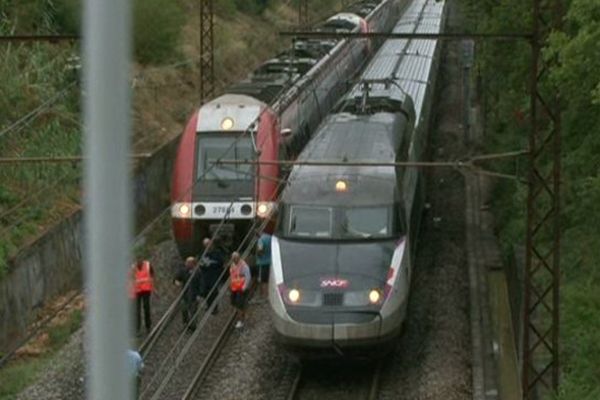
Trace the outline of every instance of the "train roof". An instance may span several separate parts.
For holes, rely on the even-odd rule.
[[[373,196],[380,196],[383,203],[389,203],[397,196],[396,169],[391,166],[365,166],[343,165],[344,162],[393,162],[401,158],[398,153],[404,142],[410,139],[407,135],[408,118],[403,114],[378,113],[370,115],[354,115],[347,113],[340,113],[329,116],[299,157],[297,161],[317,161],[340,162],[335,166],[318,166],[298,165],[293,168],[288,181],[289,185],[283,193],[282,202],[301,204],[305,203],[324,204],[334,204],[340,201],[340,195],[335,190],[335,182],[340,179],[347,181],[352,191],[351,196],[353,205],[373,203]]]
[[[408,120],[404,114],[377,113],[370,115],[354,115],[347,113],[338,113],[328,117],[316,134],[299,156],[297,161],[323,161],[341,163],[334,166],[318,166],[300,165],[294,166],[288,180],[288,185],[282,195],[282,203],[287,204],[334,205],[344,204],[350,206],[373,205],[376,198],[382,205],[391,204],[399,198],[399,188],[396,182],[396,168],[389,166],[367,166],[343,165],[344,162],[394,162],[398,157],[398,152],[404,140],[409,140],[406,136]],[[346,181],[349,190],[342,193],[335,190],[338,180]]]
[[[255,98],[249,96],[236,94],[224,94],[206,103],[200,107],[198,122],[197,120],[196,132],[211,131],[215,129],[215,121],[220,121],[227,117],[231,117],[231,108],[227,106],[234,106],[239,108],[239,114],[236,122],[236,126],[244,130],[256,120],[256,116],[266,107],[266,104]],[[237,128],[233,130],[241,130]]]
[[[370,98],[375,99],[388,98],[403,103],[408,96],[413,100],[416,121],[420,120],[423,109],[427,87],[432,84],[430,77],[438,42],[434,40],[414,39],[388,39],[369,63],[361,77],[362,83],[357,84],[345,98],[344,102],[348,103],[364,96],[367,83]],[[436,2],[428,0],[416,0],[411,3],[404,14],[393,29],[393,33],[439,33],[443,25],[443,18],[444,2]]]
[[[340,41],[329,39],[315,39],[297,38],[292,48],[278,54],[276,58],[270,60],[260,65],[245,79],[232,85],[227,89],[227,93],[240,94],[255,97],[268,104],[272,104],[280,93],[304,75],[327,54]],[[336,32],[353,31],[359,27],[362,16],[349,12],[342,12],[333,16],[313,29],[320,31],[332,31]],[[349,10],[361,9],[359,11],[370,13],[382,1],[362,1],[352,5]]]

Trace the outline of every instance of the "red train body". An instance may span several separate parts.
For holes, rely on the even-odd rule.
[[[232,164],[219,164],[215,161],[231,160],[244,161],[272,161],[292,159],[300,152],[322,119],[346,91],[348,83],[367,59],[372,44],[365,40],[323,40],[297,40],[294,48],[263,64],[246,80],[234,85],[223,95],[205,104],[191,116],[182,135],[174,166],[171,197],[172,207],[171,212],[174,236],[182,256],[199,254],[203,237],[217,235],[226,247],[238,246],[255,221],[272,217],[276,210],[276,202],[285,174],[278,165]],[[397,0],[385,0],[377,4],[366,2],[353,6],[361,16],[350,13],[341,13],[329,19],[320,29],[338,31],[384,31],[391,27],[400,11],[401,2]],[[266,231],[272,229],[267,220]]]

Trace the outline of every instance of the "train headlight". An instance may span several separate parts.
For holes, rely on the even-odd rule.
[[[257,206],[257,216],[261,218],[265,218],[269,217],[272,212],[274,208],[274,204],[270,202],[259,202]]]
[[[172,210],[172,216],[176,218],[190,218],[191,216],[191,204],[189,203],[177,203],[173,205]]]
[[[374,289],[369,292],[369,300],[371,304],[375,304],[379,303],[382,297],[380,291],[376,289]]]
[[[293,303],[297,303],[300,299],[300,294],[299,290],[295,289],[291,289],[288,293],[288,297],[289,301]]]
[[[338,192],[346,192],[348,188],[347,182],[344,180],[338,180],[335,185],[335,190]]]
[[[221,126],[222,130],[227,131],[232,129],[234,125],[234,120],[230,117],[225,117],[221,122]]]
[[[189,205],[185,204],[181,204],[183,205],[180,205],[179,210],[180,215],[185,216],[189,215],[190,211],[190,209]]]

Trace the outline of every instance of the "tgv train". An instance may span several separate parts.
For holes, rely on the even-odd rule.
[[[171,211],[174,236],[182,255],[196,254],[201,248],[202,237],[213,236],[218,228],[220,237],[226,246],[238,244],[255,218],[268,218],[274,212],[274,202],[280,190],[280,178],[286,174],[277,165],[217,164],[216,161],[274,161],[293,158],[299,153],[321,120],[345,92],[348,81],[354,77],[368,57],[370,43],[366,40],[300,40],[294,42],[293,48],[262,64],[246,79],[230,87],[225,94],[203,105],[192,115],[181,138],[174,166],[171,197],[172,207]],[[315,29],[322,31],[345,32],[389,31],[400,12],[401,0],[365,1],[354,3],[349,12],[337,13]]]
[[[277,226],[272,241],[272,266],[269,287],[269,298],[275,330],[283,343],[303,356],[347,355],[354,356],[374,356],[394,344],[405,319],[416,245],[424,197],[423,184],[419,168],[397,165],[401,162],[421,161],[424,152],[439,60],[440,44],[435,40],[394,40],[386,41],[362,74],[361,80],[341,101],[337,111],[325,119],[299,157],[289,176],[288,185],[282,193]],[[444,24],[445,3],[432,0],[413,0],[393,31],[400,33],[440,33]]]

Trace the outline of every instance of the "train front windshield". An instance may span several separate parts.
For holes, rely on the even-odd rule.
[[[280,230],[284,237],[323,239],[370,239],[387,238],[403,234],[404,229],[399,217],[392,206],[356,207],[334,207],[299,205],[291,205],[282,213],[280,223]]]
[[[253,181],[254,177],[252,165],[248,164],[218,164],[215,162],[223,160],[250,161],[255,160],[255,154],[250,136],[246,135],[242,137],[232,134],[214,133],[216,134],[200,134],[198,142],[197,179],[201,180],[221,182],[232,181]],[[239,135],[244,134],[240,131]]]

